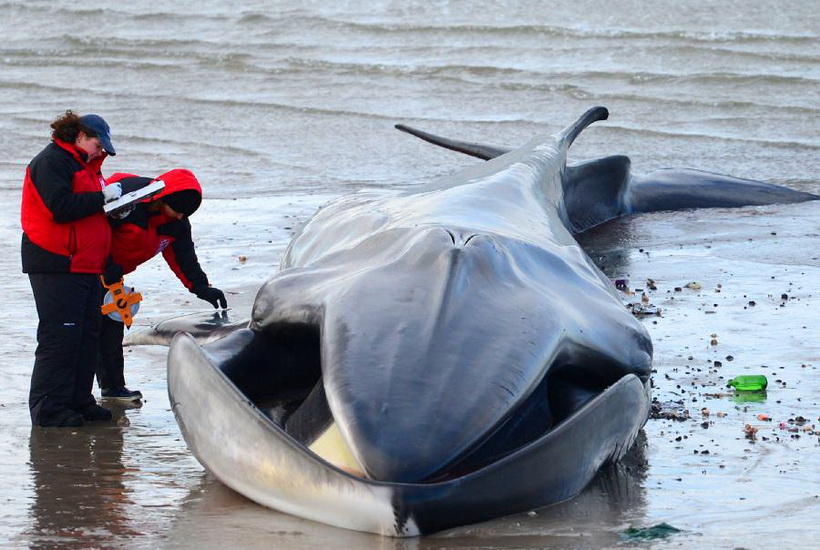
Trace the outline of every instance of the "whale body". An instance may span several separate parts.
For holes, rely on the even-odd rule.
[[[394,536],[415,536],[549,505],[578,495],[602,466],[624,456],[649,416],[652,345],[644,326],[625,309],[617,290],[577,244],[574,235],[614,217],[653,210],[814,200],[816,196],[758,182],[688,170],[658,172],[645,177],[632,176],[628,157],[618,156],[567,166],[567,149],[584,128],[609,116],[605,107],[595,107],[555,135],[540,136],[515,149],[460,142],[401,127],[428,141],[487,160],[427,185],[400,190],[362,192],[345,196],[319,210],[290,242],[277,272],[260,287],[248,323],[232,325],[215,340],[189,334],[178,324],[154,327],[159,339],[172,339],[168,359],[168,389],[172,407],[187,444],[198,460],[222,482],[256,502],[298,516],[345,528]]]

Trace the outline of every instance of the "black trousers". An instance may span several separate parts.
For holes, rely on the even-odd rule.
[[[57,425],[74,411],[78,413],[96,403],[92,390],[95,370],[97,365],[100,328],[101,283],[99,275],[87,274],[71,274],[31,273],[29,277],[39,319],[37,334],[37,345],[29,395],[29,404],[32,424],[42,426]]]
[[[124,323],[113,320],[106,315],[102,315],[101,332],[99,344],[99,361],[96,371],[97,381],[101,389],[112,389],[125,387],[124,370],[124,358],[122,345],[124,336]]]

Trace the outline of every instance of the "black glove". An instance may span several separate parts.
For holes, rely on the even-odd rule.
[[[210,303],[216,308],[220,307],[224,309],[227,308],[227,302],[224,293],[218,288],[203,285],[193,288],[194,293],[197,297]]]
[[[124,274],[123,269],[120,265],[113,262],[114,261],[109,261],[104,270],[103,277],[105,285],[110,285],[114,283],[118,282],[122,279]]]

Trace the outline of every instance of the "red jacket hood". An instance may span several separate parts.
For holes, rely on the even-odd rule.
[[[197,179],[192,172],[186,169],[174,169],[155,178],[161,180],[165,183],[165,188],[153,198],[157,199],[173,193],[185,190],[194,190],[202,197],[202,191],[201,186]]]
[[[153,196],[149,201],[155,200],[179,191],[188,190],[194,190],[202,197],[202,191],[201,186],[194,174],[190,170],[184,169],[173,169],[153,179],[162,180],[165,184],[165,188],[156,195]],[[117,182],[123,179],[133,177],[141,177],[134,174],[126,173],[114,173],[106,180],[108,184]]]

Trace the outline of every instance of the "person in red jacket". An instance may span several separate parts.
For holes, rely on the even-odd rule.
[[[117,281],[160,252],[171,269],[187,289],[198,297],[217,307],[227,308],[227,304],[223,291],[209,285],[208,279],[198,262],[191,234],[190,216],[199,208],[202,198],[201,186],[192,172],[184,169],[174,169],[156,178],[165,182],[165,189],[145,202],[138,202],[126,216],[111,219],[112,231],[112,246],[111,259],[105,270],[106,285]],[[100,359],[97,370],[97,379],[103,398],[129,402],[142,399],[141,392],[127,389],[124,376],[124,360],[122,346],[124,331],[123,323],[103,315],[100,343]],[[122,192],[130,192],[145,186],[155,180],[150,178],[118,173],[108,179],[109,184],[121,185]]]
[[[110,252],[111,231],[103,209],[104,202],[120,197],[122,186],[105,186],[100,170],[107,155],[114,155],[109,126],[101,116],[94,114],[79,116],[69,110],[51,124],[53,140],[27,166],[22,190],[21,219],[23,232],[21,247],[22,271],[28,274],[38,314],[37,345],[29,395],[30,416],[35,426],[80,426],[86,421],[110,420],[112,416],[109,410],[98,405],[92,393],[100,327],[101,275]]]

